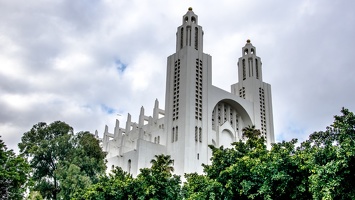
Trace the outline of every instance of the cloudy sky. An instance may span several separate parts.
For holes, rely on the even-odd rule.
[[[160,100],[160,107],[164,109],[165,89],[166,57],[175,53],[175,40],[176,28],[182,24],[182,17],[190,6],[199,17],[199,23],[204,29],[204,52],[212,55],[213,65],[213,84],[225,90],[230,90],[230,85],[237,82],[237,60],[241,55],[241,49],[245,44],[246,39],[250,39],[263,63],[263,79],[272,85],[274,121],[276,140],[280,141],[298,137],[303,142],[311,132],[322,130],[333,122],[333,115],[339,114],[343,106],[355,112],[355,1],[312,0],[285,1],[281,0],[249,1],[225,0],[186,0],[182,1],[156,0],[143,1],[133,0],[0,0],[0,134],[8,147],[17,150],[17,145],[23,133],[29,130],[35,124],[42,121],[49,123],[58,120],[64,121],[74,127],[75,132],[87,130],[93,132],[97,129],[101,135],[106,123],[111,133],[116,119],[120,119],[123,127],[127,113],[131,113],[133,120],[137,121],[140,107],[144,106],[147,114],[151,115],[155,99]]]

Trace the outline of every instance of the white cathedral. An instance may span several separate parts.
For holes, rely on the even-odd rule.
[[[109,169],[113,166],[118,166],[135,176],[139,173],[139,169],[152,166],[150,162],[156,155],[164,154],[170,155],[174,162],[175,173],[179,175],[192,172],[203,173],[202,163],[209,165],[212,152],[207,145],[230,147],[232,142],[242,140],[242,128],[253,125],[265,136],[268,147],[274,140],[274,135],[271,93],[271,85],[262,81],[262,66],[261,59],[256,54],[256,49],[248,39],[246,44],[242,49],[242,55],[238,61],[238,73],[239,81],[231,86],[231,93],[212,85],[212,65],[211,56],[203,52],[203,32],[202,27],[198,25],[198,17],[190,7],[182,19],[182,25],[177,28],[176,39],[176,52],[167,58],[167,66],[165,110],[159,108],[159,103],[156,99],[152,116],[147,116],[143,107],[141,108],[138,122],[132,122],[130,113],[128,115],[125,127],[120,127],[120,123],[117,119],[114,133],[109,133],[106,125],[102,141],[103,150],[107,152],[107,165]]]

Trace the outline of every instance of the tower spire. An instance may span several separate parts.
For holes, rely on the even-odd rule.
[[[262,77],[261,64],[260,58],[256,55],[256,49],[252,44],[250,40],[251,39],[247,39],[245,46],[242,49],[242,56],[239,60],[238,64],[239,70],[239,81],[244,81],[250,78],[258,79],[258,80],[262,81]]]
[[[203,46],[203,39],[202,41],[203,34],[202,27],[198,25],[198,17],[193,11],[192,7],[189,7],[187,12],[182,18],[182,24],[179,28],[178,26],[177,35],[176,52],[177,52],[187,46],[190,47],[194,48],[196,50],[202,50]]]

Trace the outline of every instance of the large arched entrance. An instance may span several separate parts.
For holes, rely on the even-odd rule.
[[[243,107],[237,102],[233,100],[229,99],[223,99],[217,103],[212,111],[211,115],[212,125],[212,129],[216,134],[217,146],[230,147],[231,143],[237,141],[242,138],[242,129],[247,126],[251,124],[251,120],[249,116]]]

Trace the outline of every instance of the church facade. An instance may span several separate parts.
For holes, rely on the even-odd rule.
[[[257,56],[255,47],[248,41],[242,49],[242,54],[238,61],[238,82],[231,86],[231,93],[212,85],[212,65],[211,56],[203,52],[203,32],[202,27],[198,25],[198,16],[189,8],[188,12],[182,17],[182,25],[177,28],[176,39],[176,52],[167,58],[165,109],[160,109],[158,100],[156,100],[152,116],[147,116],[143,107],[141,109],[138,122],[132,122],[130,113],[124,127],[120,127],[120,123],[117,119],[113,134],[109,132],[106,125],[102,140],[103,150],[107,152],[108,169],[112,166],[118,166],[135,176],[139,173],[139,169],[151,166],[150,162],[155,155],[164,154],[170,155],[174,162],[175,173],[179,175],[192,172],[203,173],[202,163],[209,164],[212,152],[207,145],[230,147],[232,142],[242,139],[242,128],[253,125],[259,129],[265,138],[268,146],[274,142],[273,118],[271,92],[271,86],[262,80],[262,66],[261,59]]]

